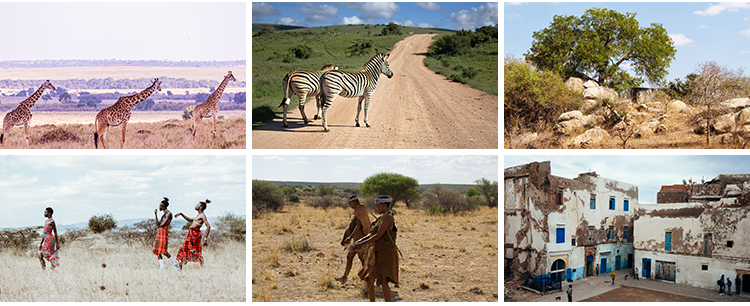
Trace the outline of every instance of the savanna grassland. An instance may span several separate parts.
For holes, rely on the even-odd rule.
[[[303,301],[328,302],[363,302],[368,300],[364,283],[356,276],[361,266],[356,256],[346,285],[333,280],[343,274],[346,261],[346,250],[340,244],[343,233],[352,217],[352,209],[336,207],[325,210],[301,204],[287,205],[279,212],[268,212],[253,220],[252,225],[252,274],[252,301],[296,302]],[[473,301],[498,302],[498,209],[484,206],[477,210],[460,215],[428,215],[422,210],[395,205],[395,222],[398,229],[397,245],[403,256],[400,260],[399,287],[390,286],[395,301],[416,302],[449,301],[456,302]],[[383,300],[382,292],[378,286],[376,297],[377,302]]]
[[[344,71],[354,72],[361,71],[365,63],[373,57],[377,52],[387,53],[393,49],[395,44],[407,37],[409,32],[416,34],[433,34],[446,35],[454,32],[446,30],[405,27],[400,28],[402,35],[393,35],[379,36],[385,25],[339,25],[334,26],[307,28],[273,32],[268,34],[258,35],[255,31],[252,40],[252,59],[253,71],[252,80],[253,126],[259,126],[273,119],[276,113],[282,110],[278,107],[283,98],[282,81],[287,73],[294,69],[319,70],[326,64],[334,64]],[[289,49],[299,45],[306,45],[312,49],[309,58],[289,57]],[[292,98],[289,108],[294,110],[298,105],[298,98]],[[354,54],[350,52],[355,44],[367,46],[355,49],[361,51]],[[314,104],[310,104],[314,109]]]
[[[160,271],[156,256],[151,253],[151,247],[138,243],[132,245],[110,242],[98,235],[89,240],[75,241],[60,249],[60,267],[51,270],[48,262],[46,270],[42,270],[38,258],[38,250],[32,250],[22,256],[9,251],[0,252],[0,302],[246,302],[246,247],[244,243],[227,240],[203,248],[204,268],[198,263],[190,262],[179,272],[170,267],[165,257],[165,270]],[[186,234],[182,233],[171,236],[168,251],[175,257]]]
[[[245,111],[222,111],[218,113],[226,118],[217,120],[217,133],[212,132],[212,119],[204,119],[197,128],[196,141],[191,141],[193,120],[181,120],[181,112],[134,112],[126,130],[125,148],[130,149],[242,149],[246,148],[246,126]],[[23,127],[15,127],[5,134],[2,148],[9,149],[33,148],[40,149],[94,149],[94,119],[97,112],[34,112],[31,124],[41,124],[30,127],[29,132],[29,147],[26,146]],[[107,148],[119,148],[122,126],[109,128],[106,138]]]

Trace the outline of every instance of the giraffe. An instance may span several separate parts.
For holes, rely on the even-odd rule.
[[[54,91],[57,89],[49,82],[51,81],[47,80],[37,90],[26,99],[22,101],[16,109],[6,114],[3,121],[3,132],[0,136],[0,145],[2,145],[4,141],[4,135],[10,131],[14,125],[18,126],[22,125],[24,126],[26,146],[28,147],[29,143],[29,124],[32,117],[31,109],[44,92],[45,89],[50,89]]]
[[[122,125],[121,134],[121,143],[120,148],[122,149],[124,146],[126,131],[126,127],[131,115],[131,110],[134,106],[148,98],[155,90],[161,91],[159,78],[155,78],[151,86],[138,93],[133,95],[120,97],[117,102],[110,106],[101,110],[97,115],[95,121],[95,131],[94,136],[95,148],[98,148],[98,141],[101,141],[102,147],[106,149],[105,139],[110,126],[115,126]]]
[[[195,140],[197,126],[198,126],[203,118],[208,118],[213,117],[213,132],[216,133],[216,126],[217,116],[219,109],[218,103],[229,80],[236,81],[236,80],[231,71],[228,71],[228,75],[226,75],[221,83],[212,94],[208,97],[206,101],[200,104],[196,105],[193,111],[194,123],[192,129],[192,140]]]

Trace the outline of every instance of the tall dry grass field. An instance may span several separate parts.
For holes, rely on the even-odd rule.
[[[300,301],[362,302],[367,300],[364,282],[359,280],[357,273],[361,267],[359,260],[355,258],[348,282],[343,285],[333,279],[343,274],[346,261],[346,251],[340,244],[345,229],[352,217],[352,210],[348,207],[325,210],[304,205],[289,205],[281,212],[266,214],[252,221],[253,301],[295,302]],[[395,289],[391,284],[394,300],[413,302],[454,301],[483,301],[497,302],[498,284],[498,209],[483,207],[478,211],[458,216],[427,216],[423,211],[397,206],[395,220],[398,230],[397,245],[404,257],[400,262],[400,287]],[[378,288],[377,300],[382,301],[382,294]]]
[[[203,120],[199,126],[195,142],[191,141],[193,120],[173,119],[181,117],[181,112],[134,112],[126,129],[125,149],[246,149],[246,128],[245,111],[228,111],[219,113],[226,118],[217,120],[217,133],[212,133],[212,120]],[[5,136],[3,148],[8,149],[94,149],[94,112],[40,112],[38,115],[35,111],[32,121],[35,125],[30,128],[29,139],[29,147],[25,143],[23,127],[15,127]],[[106,140],[108,148],[119,148],[121,136],[121,126],[109,128]]]
[[[192,262],[183,267],[183,271],[177,271],[169,266],[169,261],[165,258],[165,270],[159,271],[159,264],[155,255],[151,254],[151,248],[139,243],[130,246],[126,244],[74,242],[60,250],[61,266],[53,271],[47,262],[47,270],[42,270],[38,258],[38,250],[23,256],[15,255],[11,252],[0,252],[0,302],[189,302],[246,302],[246,248],[244,243],[225,240],[222,245],[203,247],[204,267]],[[185,235],[175,235],[169,246],[170,254],[175,257]]]

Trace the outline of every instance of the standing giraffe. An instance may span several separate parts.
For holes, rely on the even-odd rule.
[[[97,115],[95,121],[95,131],[94,136],[95,148],[98,148],[98,141],[100,140],[103,148],[106,149],[105,139],[110,126],[117,126],[122,124],[121,139],[121,150],[124,146],[127,124],[131,115],[131,110],[134,106],[148,98],[155,90],[161,91],[160,85],[161,83],[158,78],[153,80],[152,85],[140,92],[133,95],[120,97],[117,102],[110,106],[101,110]]]
[[[15,125],[19,126],[24,125],[26,145],[28,148],[29,142],[29,124],[32,116],[31,109],[37,101],[42,95],[45,89],[50,89],[54,91],[57,89],[49,82],[51,81],[47,80],[34,93],[20,103],[18,107],[5,115],[3,123],[3,132],[0,136],[0,145],[2,145],[4,141],[4,135],[10,132],[11,128]]]
[[[213,132],[216,133],[216,126],[217,116],[219,109],[218,103],[229,80],[237,81],[230,70],[221,83],[212,94],[208,97],[206,101],[200,104],[196,105],[193,111],[194,122],[192,130],[192,140],[195,140],[197,126],[198,126],[203,118],[213,117]]]

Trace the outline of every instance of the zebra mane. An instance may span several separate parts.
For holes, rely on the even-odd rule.
[[[373,62],[377,60],[382,60],[385,56],[386,58],[386,54],[382,53],[378,53],[372,58],[363,66],[363,70],[366,70]]]

